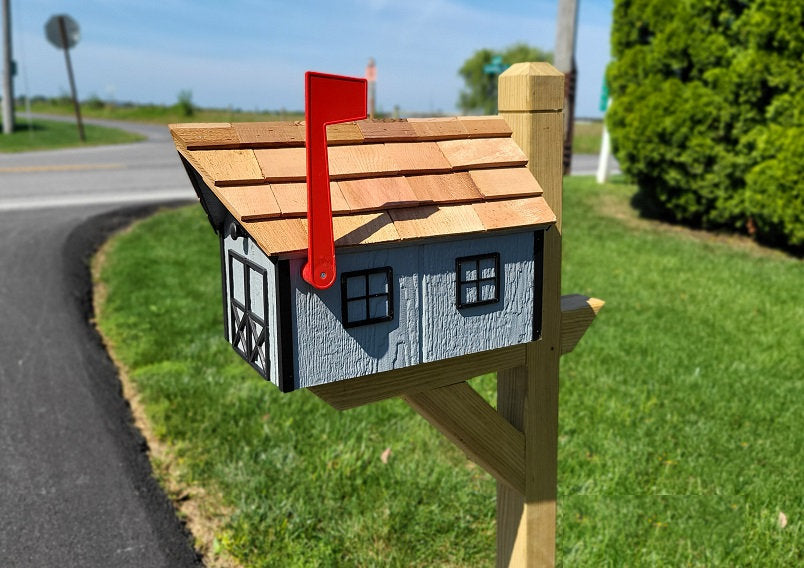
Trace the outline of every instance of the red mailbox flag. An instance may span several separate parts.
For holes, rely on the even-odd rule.
[[[336,274],[327,150],[326,125],[364,119],[367,115],[367,81],[362,78],[347,77],[308,71],[305,75],[306,164],[308,239],[308,259],[302,271],[303,279],[317,289],[327,289],[334,283]]]

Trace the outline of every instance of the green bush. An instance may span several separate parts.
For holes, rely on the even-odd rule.
[[[615,0],[612,40],[613,58],[607,72],[613,102],[607,119],[616,154],[624,171],[636,181],[640,191],[635,201],[644,212],[705,228],[729,228],[747,232],[764,241],[804,251],[804,0]]]

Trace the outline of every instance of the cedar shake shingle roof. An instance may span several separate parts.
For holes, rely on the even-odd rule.
[[[336,247],[527,227],[547,226],[555,223],[555,216],[541,196],[543,190],[527,168],[527,158],[511,137],[511,130],[501,117],[460,117],[385,121],[369,120],[333,125],[327,127],[330,186]],[[262,123],[234,123],[176,124],[169,126],[179,153],[268,255],[298,252],[307,248],[304,122],[266,122]]]

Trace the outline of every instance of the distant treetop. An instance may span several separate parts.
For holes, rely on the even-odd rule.
[[[507,47],[501,51],[484,48],[478,50],[469,58],[464,63],[458,72],[465,82],[465,87],[460,93],[458,103],[459,108],[465,113],[497,114],[497,78],[500,71],[493,71],[493,59],[497,56],[502,58],[503,69],[515,63],[524,62],[538,62],[543,61],[552,62],[553,53],[520,42]]]

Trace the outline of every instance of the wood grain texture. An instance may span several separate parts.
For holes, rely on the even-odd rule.
[[[251,221],[278,217],[282,212],[271,188],[267,183],[259,185],[235,186],[219,188],[217,194],[226,207],[232,212],[234,217],[241,221]]]
[[[470,177],[482,195],[488,199],[496,199],[510,197],[542,196],[543,190],[539,184],[527,168],[523,167],[515,168],[500,168],[473,170],[469,172]]]
[[[410,394],[464,381],[479,375],[525,364],[525,345],[516,345],[498,349],[471,354],[366,376],[312,387],[309,389],[335,409],[344,410],[395,397],[406,393]]]
[[[357,123],[353,122],[326,125],[326,129],[327,141],[328,145],[357,144],[363,143],[364,139],[363,135]]]
[[[404,239],[422,238],[437,235],[446,235],[477,232],[483,232],[485,228],[474,209],[469,205],[446,205],[444,206],[426,206],[398,209],[394,209],[389,212],[400,237]]]
[[[330,178],[335,180],[385,176],[395,175],[399,173],[399,168],[387,151],[384,144],[366,144],[358,146],[337,146],[328,148],[328,155]]]
[[[556,221],[555,216],[541,196],[525,198],[494,201],[477,202],[471,205],[486,230],[492,230],[523,226],[543,227],[553,225]]]
[[[420,141],[462,139],[468,138],[469,134],[464,124],[455,117],[439,117],[437,118],[409,118],[408,122],[415,132],[416,136]]]
[[[301,147],[294,148],[284,148],[258,149],[253,151],[266,180],[271,183],[276,182],[306,182],[306,157],[305,148]]]
[[[591,324],[605,303],[603,300],[578,294],[561,296],[561,355],[572,351]]]
[[[220,147],[233,147],[238,145],[239,141],[235,131],[230,123],[188,123],[186,124],[172,124],[168,126],[172,136],[177,145],[190,149],[198,149]]]
[[[562,111],[564,103],[564,74],[548,63],[538,62],[514,63],[500,75],[498,82],[498,107],[501,114],[508,112]],[[513,131],[517,129],[512,126]]]
[[[522,166],[527,163],[527,157],[511,138],[492,138],[489,139],[446,140],[437,142],[439,147],[451,165],[455,170],[463,170],[484,168]]]
[[[307,212],[307,188],[306,183],[295,183],[274,183],[270,184],[273,193],[276,199],[281,212],[282,216],[293,217],[306,216]],[[330,182],[331,203],[333,214],[347,214],[351,211],[342,194],[337,182]]]
[[[561,112],[537,112],[533,113],[502,113],[514,131],[513,138],[528,157],[528,167],[543,189],[543,196],[557,217],[557,226],[561,230],[561,212],[562,204],[561,189],[563,181],[563,120]]]
[[[243,227],[263,251],[268,255],[306,251],[308,244],[306,225],[306,220],[302,218],[290,218],[288,219],[274,219],[244,223]]]
[[[254,148],[292,147],[304,146],[305,138],[305,128],[303,122],[260,122],[234,123],[233,127],[241,144]]]
[[[526,442],[525,460],[526,484],[524,495],[520,495],[498,486],[498,533],[497,538],[498,566],[555,566],[558,421],[558,374],[561,349],[561,216],[563,128],[561,110],[563,103],[563,75],[547,64],[528,64],[512,65],[500,78],[499,108],[513,131],[513,139],[522,147],[529,159],[529,168],[544,190],[543,196],[556,216],[558,225],[545,233],[543,261],[544,271],[542,303],[542,335],[540,340],[528,344],[525,371],[503,371],[502,378],[507,387],[498,391],[498,406],[507,409],[509,422],[522,424]]]
[[[408,176],[408,182],[418,200],[424,203],[430,202],[439,203],[466,203],[483,200],[483,197],[467,171],[448,174],[434,175]]]
[[[400,238],[392,221],[387,212],[377,212],[373,213],[333,217],[333,229],[336,246],[351,246],[398,241]]]
[[[387,177],[340,181],[339,185],[344,197],[350,208],[353,212],[374,211],[384,208],[405,207],[417,205],[419,201],[405,177],[398,176],[396,177]]]
[[[266,182],[253,150],[247,149],[218,149],[216,150],[196,150],[188,153],[192,162],[219,186],[257,184]]]
[[[499,481],[506,484],[519,491],[524,491],[524,436],[499,415],[468,383],[463,382],[452,385],[412,394],[403,395],[403,399],[464,452]]]
[[[458,118],[467,132],[469,138],[507,137],[511,136],[512,132],[506,121],[499,116],[462,116]]]
[[[389,120],[368,120],[358,121],[357,123],[365,142],[385,142],[408,141],[416,140],[416,133],[411,125],[404,119]]]
[[[399,168],[399,173],[404,174],[415,173],[419,174],[428,173],[447,173],[451,171],[451,165],[444,156],[435,142],[410,142],[408,143],[391,143],[385,144],[386,151]]]

